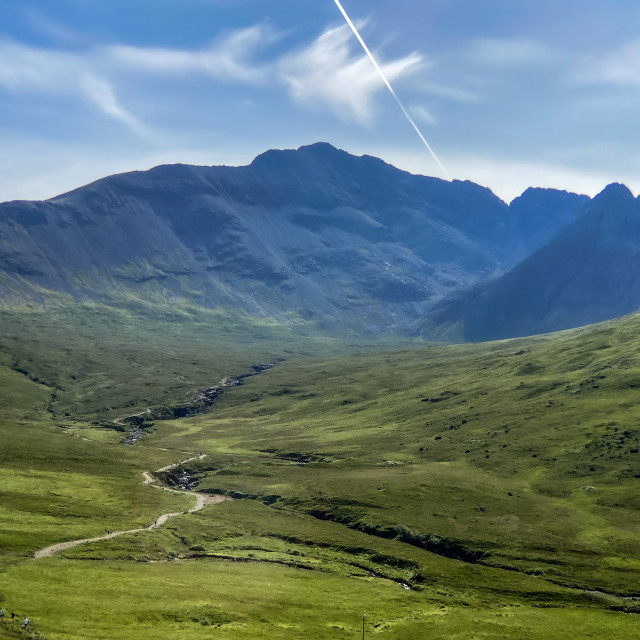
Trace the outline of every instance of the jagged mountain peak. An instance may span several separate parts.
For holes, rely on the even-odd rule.
[[[516,206],[522,202],[536,202],[541,204],[546,202],[550,198],[558,199],[559,198],[583,198],[585,201],[589,199],[588,196],[576,194],[565,190],[561,190],[553,188],[541,187],[528,187],[522,194],[514,198],[510,203],[510,205],[516,205]]]
[[[451,322],[464,324],[465,338],[474,341],[521,336],[560,330],[610,319],[637,310],[640,305],[640,204],[624,184],[614,183],[609,185],[584,207],[577,219],[560,230],[554,237],[501,277],[476,288],[449,303],[445,301],[435,313]]]

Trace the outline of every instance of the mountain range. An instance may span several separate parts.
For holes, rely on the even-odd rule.
[[[456,323],[463,327],[465,340],[480,341],[550,332],[598,322],[630,313],[640,308],[640,203],[623,184],[611,184],[584,208],[577,220],[566,226],[546,243],[501,277],[481,283],[471,289],[442,302],[432,312],[432,321],[437,324]]]
[[[221,307],[282,322],[310,322],[325,330],[370,333],[393,332],[461,336],[470,341],[506,337],[565,328],[620,315],[640,307],[640,287],[637,263],[638,202],[623,185],[611,185],[594,199],[564,191],[530,188],[508,205],[488,189],[468,181],[448,181],[405,173],[372,156],[356,157],[322,142],[292,150],[270,150],[245,167],[168,165],[112,176],[46,201],[15,201],[0,204],[0,299],[4,306],[38,302],[53,295],[78,301],[112,302],[121,299],[184,300],[209,308]]]

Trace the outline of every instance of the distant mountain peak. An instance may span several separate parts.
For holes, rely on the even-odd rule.
[[[282,165],[286,165],[292,162],[307,161],[311,160],[315,161],[319,160],[323,161],[356,157],[343,150],[339,149],[328,143],[324,142],[319,142],[302,146],[297,149],[271,149],[258,155],[252,162],[250,166],[261,168],[276,168]]]
[[[528,187],[522,194],[516,197],[511,201],[510,205],[518,202],[522,200],[541,199],[548,197],[548,196],[555,197],[569,196],[574,197],[577,195],[566,190],[561,190],[553,188],[543,187]]]
[[[26,202],[0,205],[0,302],[19,303],[39,299],[43,291],[63,292],[80,299],[112,300],[124,294],[145,299],[185,299],[202,306],[233,308],[275,318],[308,320],[324,327],[342,327],[366,332],[405,331],[446,295],[510,268],[547,242],[565,225],[573,223],[589,197],[550,190],[529,190],[509,207],[488,189],[472,182],[414,175],[368,155],[356,156],[323,141],[295,149],[271,150],[257,156],[250,165],[241,167],[166,165],[145,171],[110,176],[43,203]],[[630,198],[626,187],[612,185],[600,197]],[[598,214],[614,209],[607,203]]]
[[[614,200],[618,202],[633,201],[635,199],[632,193],[628,187],[621,183],[611,183],[604,188],[593,200],[594,204],[604,200],[609,201]]]
[[[349,155],[346,151],[342,150],[327,142],[321,141],[305,145],[300,146],[297,150],[299,152],[327,153],[337,153]]]
[[[464,294],[458,299],[443,304],[441,316],[453,323],[464,322],[465,338],[473,341],[513,337],[560,330],[610,319],[635,311],[640,307],[640,249],[636,240],[640,235],[640,204],[624,184],[614,183],[609,185],[581,210],[574,222],[570,222],[538,249],[500,278]],[[527,204],[539,221],[547,218],[550,210],[542,193],[528,190],[511,204],[513,209]]]
[[[320,169],[327,169],[340,172],[389,171],[399,174],[409,174],[393,166],[374,156],[366,155],[358,156],[338,148],[326,142],[319,142],[302,146],[297,149],[271,149],[257,156],[249,166],[262,171],[290,171],[294,173],[298,173],[306,171],[315,173]]]

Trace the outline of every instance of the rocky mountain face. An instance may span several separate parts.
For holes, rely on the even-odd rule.
[[[584,208],[590,201],[590,197],[553,189],[529,188],[523,194],[512,201],[509,206],[516,230],[513,235],[514,243],[511,248],[510,261],[510,266],[514,265],[523,260],[537,249],[548,243],[560,229],[575,221]]]
[[[589,198],[552,190],[530,189],[508,206],[485,188],[470,182],[448,181],[408,174],[370,156],[355,157],[322,142],[292,151],[267,151],[246,167],[161,166],[151,170],[112,176],[44,202],[11,202],[0,204],[0,298],[5,305],[40,299],[49,292],[64,292],[76,299],[109,301],[119,297],[186,299],[208,307],[224,306],[281,320],[312,319],[324,328],[372,332],[404,330],[453,292],[502,273],[545,242],[566,223],[573,221]]]
[[[640,203],[623,184],[612,184],[589,203],[578,219],[554,236],[552,240],[500,278],[479,285],[464,293],[443,302],[430,313],[435,324],[463,324],[465,340],[478,341],[544,333],[594,323],[626,314],[638,309],[640,305]]]

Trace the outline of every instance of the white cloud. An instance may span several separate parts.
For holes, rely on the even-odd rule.
[[[368,124],[373,120],[375,97],[386,88],[367,56],[353,51],[358,48],[347,26],[328,29],[307,47],[295,52],[273,56],[266,62],[256,62],[257,55],[283,36],[267,24],[262,23],[248,28],[230,32],[218,38],[205,48],[192,50],[142,47],[119,45],[96,47],[73,51],[32,47],[6,39],[0,39],[0,88],[16,93],[37,92],[73,99],[87,99],[103,114],[122,124],[138,135],[149,135],[149,130],[141,125],[141,117],[126,109],[114,90],[123,76],[138,75],[143,81],[146,76],[180,77],[203,75],[215,80],[252,85],[269,86],[282,82],[296,102],[315,109],[328,109],[343,119]],[[427,66],[422,56],[415,52],[407,56],[379,64],[390,83],[408,76]],[[143,94],[144,86],[141,81],[137,86]]]
[[[69,53],[29,47],[3,38],[0,42],[0,87],[13,92],[36,91],[59,94],[67,92],[71,85],[75,84],[79,71],[83,68],[84,64],[78,56]]]
[[[215,41],[207,48],[195,51],[158,48],[146,48],[126,46],[115,46],[107,48],[107,54],[119,67],[163,74],[204,73],[214,78],[249,83],[260,83],[265,81],[269,75],[268,67],[252,63],[250,59],[261,48],[277,40],[279,35],[266,25],[261,24],[245,29],[234,31],[225,37]]]
[[[288,86],[292,96],[297,101],[312,108],[327,107],[341,118],[354,120],[368,124],[373,119],[373,101],[376,94],[386,87],[366,55],[354,56],[352,49],[353,42],[350,29],[345,25],[327,30],[307,48],[284,57],[278,65],[279,78]],[[423,58],[416,52],[408,56],[389,62],[377,61],[390,82],[413,73],[424,66]]]
[[[105,80],[89,73],[85,73],[82,78],[81,85],[87,97],[106,115],[124,124],[133,132],[144,137],[150,137],[150,132],[141,124],[139,120],[120,105],[109,83]]]
[[[615,49],[598,59],[590,59],[585,63],[584,68],[578,75],[579,81],[590,83],[610,83],[640,86],[640,40],[629,42]]]
[[[32,47],[7,39],[0,39],[0,88],[13,93],[35,93],[60,96],[70,99],[87,99],[101,113],[122,124],[135,134],[144,137],[151,137],[150,129],[142,125],[139,119],[122,105],[113,90],[114,79],[126,72],[174,74],[203,73],[217,79],[256,84],[265,81],[269,72],[263,67],[252,65],[250,59],[259,48],[276,40],[279,36],[267,25],[262,24],[245,29],[234,31],[215,41],[207,48],[197,51],[144,48],[117,46],[92,48],[76,52]]]
[[[409,108],[411,115],[420,120],[432,125],[437,125],[437,122],[434,116],[424,107],[420,105],[411,105]]]
[[[100,112],[125,125],[137,135],[148,136],[150,132],[119,103],[109,82],[93,73],[92,68],[101,66],[99,58],[94,55],[84,56],[61,51],[34,48],[3,39],[0,43],[0,87],[13,93],[34,93],[70,97],[88,97],[90,101]]]

